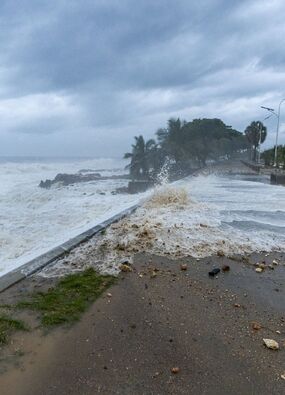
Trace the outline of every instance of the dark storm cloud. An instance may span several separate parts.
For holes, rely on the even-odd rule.
[[[185,0],[169,1],[163,0],[135,2],[131,0],[39,1],[1,1],[0,8],[1,39],[0,78],[0,115],[2,119],[5,147],[10,150],[7,135],[13,132],[25,134],[29,151],[32,143],[35,152],[46,153],[57,143],[54,134],[60,134],[62,139],[69,139],[70,154],[120,154],[128,147],[131,137],[140,132],[150,137],[159,125],[163,125],[170,116],[193,117],[219,116],[238,129],[243,129],[252,118],[264,116],[259,109],[260,103],[275,106],[284,91],[285,76],[284,65],[284,52],[280,50],[280,39],[285,32],[282,19],[285,9],[282,0],[263,1],[257,0],[238,1],[220,0],[207,0],[196,2]],[[31,140],[34,134],[51,134],[50,141],[45,138],[42,146],[39,139]],[[113,141],[115,145],[108,153],[95,148]],[[26,150],[23,143],[20,150]]]

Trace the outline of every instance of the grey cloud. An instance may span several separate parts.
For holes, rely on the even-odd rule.
[[[44,150],[37,135],[45,135],[45,148],[49,150],[62,139],[68,140],[69,154],[101,154],[107,142],[115,145],[110,152],[120,154],[127,149],[132,136],[140,132],[149,136],[171,116],[180,116],[190,119],[194,116],[220,116],[237,129],[243,130],[248,122],[263,115],[259,108],[260,104],[275,106],[284,91],[285,76],[284,55],[276,38],[285,33],[281,15],[285,13],[285,6],[282,0],[275,0],[270,7],[261,8],[258,0],[237,1],[221,0],[206,0],[199,2],[191,2],[187,0],[169,1],[164,0],[136,2],[130,0],[90,1],[60,0],[56,2],[24,0],[20,2],[3,0],[0,5],[1,40],[0,83],[0,115],[6,128],[3,149],[10,150],[7,133],[16,131],[22,133],[30,150],[31,144],[35,152]],[[43,105],[39,115],[32,107],[37,100],[37,95],[62,97],[66,105]],[[6,105],[7,99],[13,99],[15,104],[13,111],[17,120],[15,125],[11,120]],[[20,109],[23,98],[35,95],[28,103],[26,116]]]

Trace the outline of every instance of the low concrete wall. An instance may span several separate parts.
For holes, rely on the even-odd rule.
[[[87,241],[113,223],[118,221],[123,218],[135,211],[138,207],[138,205],[135,205],[125,210],[124,210],[98,225],[84,232],[42,255],[22,265],[8,273],[0,277],[0,292],[1,292],[18,282],[40,270],[57,259],[62,257],[80,244]]]
[[[128,193],[133,194],[144,192],[149,189],[153,187],[154,187],[155,183],[152,181],[130,181],[128,184]]]
[[[274,184],[285,185],[285,174],[281,174],[271,173],[270,178],[271,185],[272,184]]]
[[[249,168],[254,171],[258,173],[260,172],[260,170],[261,166],[257,164],[249,162],[242,160],[241,159],[241,163],[242,163]]]

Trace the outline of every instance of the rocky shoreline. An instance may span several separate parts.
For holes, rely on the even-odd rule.
[[[122,179],[129,180],[129,175],[124,174],[118,175],[107,176],[103,176],[99,173],[87,172],[86,174],[81,172],[73,174],[58,173],[53,180],[47,179],[45,181],[41,180],[39,186],[39,187],[47,189],[51,188],[52,186],[57,187],[72,185],[78,183],[94,181],[111,180]]]

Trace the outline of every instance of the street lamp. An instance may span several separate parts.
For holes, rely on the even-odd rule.
[[[281,105],[285,100],[285,98],[283,98],[280,102],[278,108],[278,113],[276,114],[274,110],[274,109],[268,107],[262,106],[260,107],[270,112],[271,114],[276,116],[277,117],[277,121],[276,138],[275,144],[274,161],[274,167],[277,167],[277,163],[278,145],[278,137],[279,133],[280,117]]]

